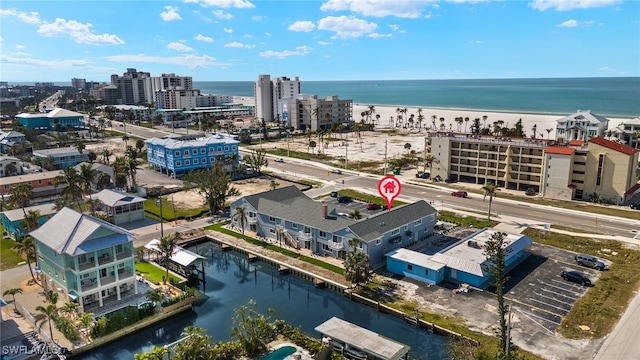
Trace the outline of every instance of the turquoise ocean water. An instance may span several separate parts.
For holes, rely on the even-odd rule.
[[[315,94],[321,97],[336,95],[342,99],[352,99],[354,104],[433,108],[487,110],[485,111],[565,115],[573,113],[577,110],[589,110],[598,115],[617,118],[634,118],[640,116],[640,77],[617,77],[615,78],[559,78],[537,79],[488,79],[466,80],[396,80],[374,81],[301,81],[302,93]],[[253,81],[226,82],[204,81],[194,81],[194,87],[206,94],[222,94],[244,96],[253,96]]]

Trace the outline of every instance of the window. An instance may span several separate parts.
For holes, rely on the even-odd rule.
[[[604,167],[605,154],[599,154],[598,159],[598,166],[596,180],[596,186],[600,186],[601,185],[603,169]]]
[[[203,158],[202,160],[201,158],[201,162],[204,164],[208,163],[207,162],[207,158]]]
[[[413,265],[412,264],[408,264],[407,266],[408,270],[413,270]]]
[[[229,146],[225,146],[224,149],[225,152],[229,151]]]
[[[275,229],[271,228],[270,227],[269,232],[272,234],[276,234]]]
[[[323,238],[326,238],[326,232],[322,231],[319,231],[319,236]]]
[[[199,163],[198,159],[193,159],[193,163],[194,165]]]
[[[422,219],[418,220],[414,222],[414,226],[418,226],[422,224],[422,220],[420,220]]]
[[[200,149],[200,154],[205,154],[206,153],[206,149],[205,148],[201,148],[203,149]]]
[[[275,222],[276,221],[275,217],[270,216],[269,219],[270,222]]]
[[[181,161],[176,161],[176,166],[179,166],[177,167],[181,166]]]
[[[298,228],[298,224],[296,223],[292,223],[292,228],[297,229]]]
[[[175,151],[175,156],[180,156],[180,151]]]
[[[197,149],[193,149],[192,152],[193,155],[197,155],[198,154],[198,150]]]
[[[189,155],[189,150],[184,150],[183,154],[186,156]]]
[[[392,231],[391,234],[392,236],[395,235],[399,234],[400,229],[399,231],[399,229],[396,229]]]
[[[429,275],[429,270],[427,269],[425,269],[425,275]]]
[[[210,155],[212,152],[213,154],[215,150],[212,146],[210,149],[209,147],[209,151]]]
[[[380,239],[376,239],[376,245],[380,245],[381,244],[381,240]]]
[[[185,160],[185,166],[189,166],[190,164],[190,160]]]

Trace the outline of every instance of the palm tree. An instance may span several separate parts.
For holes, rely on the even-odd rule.
[[[37,306],[36,309],[39,313],[34,316],[34,318],[40,327],[46,320],[48,323],[50,332],[50,336],[53,342],[54,337],[52,329],[52,323],[56,318],[58,314],[58,310],[55,304],[49,304],[45,307],[41,306]]]
[[[8,290],[6,290],[3,294],[3,296],[11,295],[13,297],[14,309],[17,313],[17,306],[15,298],[16,293],[17,294],[22,294],[23,292],[24,291],[20,288],[12,288]]]
[[[109,165],[110,160],[110,156],[114,154],[108,149],[104,149],[102,152],[102,156],[103,162]]]
[[[135,148],[137,149],[139,156],[142,152],[143,147],[144,149],[145,144],[144,140],[140,139],[137,139],[135,144]]]
[[[468,123],[470,120],[470,118],[469,117],[465,117],[464,119],[465,125],[465,134],[467,131],[467,127]]]
[[[237,206],[236,209],[235,213],[233,216],[233,220],[239,223],[240,227],[241,227],[243,240],[245,239],[245,226],[248,221],[248,218],[246,210],[244,206]]]
[[[21,184],[11,188],[9,192],[10,198],[10,202],[16,207],[22,208],[24,214],[26,217],[26,212],[25,208],[29,205],[33,192],[32,186],[29,184]]]
[[[349,212],[349,216],[350,218],[358,220],[362,218],[362,216],[359,210],[357,208],[350,213]]]
[[[95,208],[92,201],[92,184],[94,179],[97,175],[98,171],[94,169],[88,164],[82,164],[79,171],[78,176],[79,184],[81,189],[84,194],[89,196],[91,207],[91,211],[92,215],[95,214]]]
[[[86,147],[85,143],[81,141],[76,141],[74,145],[74,146],[78,151],[80,154],[81,155],[82,155],[84,150]]]
[[[152,289],[154,290],[149,290],[146,295],[147,300],[153,303],[154,307],[158,307],[162,302],[165,298],[164,293],[163,295],[162,290],[158,289]]]
[[[431,116],[431,118],[433,130],[437,130],[436,123],[437,117],[438,116],[434,114],[434,115]]]
[[[547,138],[548,140],[550,136],[550,132],[554,131],[553,130],[553,128],[547,128],[549,129],[545,129],[547,133]]]
[[[363,241],[358,238],[351,238],[348,242],[349,245],[354,251],[348,255],[344,262],[345,272],[345,278],[349,281],[353,283],[355,287],[363,283],[366,283],[371,277],[372,272],[368,255],[363,252],[358,252],[357,249]]]
[[[55,186],[57,187],[66,183],[67,187],[63,191],[64,196],[73,200],[79,208],[79,195],[81,194],[82,190],[80,183],[81,182],[78,171],[73,167],[68,167],[63,170],[63,174],[56,177],[56,181]]]
[[[488,212],[488,220],[490,220],[491,214],[491,210],[492,202],[495,197],[498,190],[497,186],[491,183],[489,183],[482,187],[483,193],[484,191],[484,196],[483,200],[484,202],[488,195],[489,197]]]
[[[404,145],[404,149],[408,151],[406,152],[409,153],[409,150],[410,152],[412,146],[411,145],[410,143],[405,143]]]
[[[17,242],[13,247],[19,255],[24,256],[27,262],[34,283],[38,284],[33,272],[31,265],[32,260],[36,260],[36,245],[34,240],[30,237],[27,237],[20,242]]]
[[[62,310],[68,317],[71,321],[75,320],[75,317],[77,314],[78,303],[72,302],[66,302],[63,307]]]
[[[18,172],[16,164],[12,162],[13,163],[10,163],[5,166],[5,170],[6,176],[12,176]]]
[[[93,313],[81,313],[80,316],[79,321],[79,325],[85,330],[81,332],[85,338],[85,340],[88,340],[89,338],[90,331],[91,327],[95,324],[94,315]]]
[[[166,270],[166,276],[165,283],[169,281],[169,264],[176,247],[177,246],[176,241],[175,234],[171,234],[173,235],[166,236],[160,239],[160,243],[158,245],[161,255],[163,259]]]

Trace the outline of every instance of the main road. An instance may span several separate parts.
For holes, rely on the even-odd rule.
[[[640,229],[640,222],[637,220],[553,207],[536,204],[535,202],[524,202],[502,199],[497,195],[492,204],[492,215],[503,215],[515,218],[526,219],[528,224],[546,224],[559,225],[591,232],[630,238]],[[330,167],[314,162],[284,157],[285,161],[281,163],[270,161],[269,168],[277,173],[287,174],[302,178],[320,179],[338,185],[338,189],[343,186],[347,188],[357,188],[377,195],[377,185],[381,176],[348,171],[338,174],[329,173]],[[486,213],[487,205],[482,195],[472,193],[468,199],[450,196],[451,189],[411,181],[413,182],[403,184],[401,195],[399,199],[407,201],[425,200],[430,202],[439,210],[450,208]],[[114,129],[126,131],[127,135],[148,138],[170,134],[169,132],[130,125],[122,126],[114,121]],[[177,133],[185,129],[176,129]]]

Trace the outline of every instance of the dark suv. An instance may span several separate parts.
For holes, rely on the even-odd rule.
[[[566,280],[572,282],[580,284],[584,286],[591,286],[592,284],[589,278],[586,277],[586,276],[579,272],[575,271],[564,271],[561,273],[561,277]]]
[[[342,195],[337,198],[338,203],[347,203],[352,201],[351,197]]]

